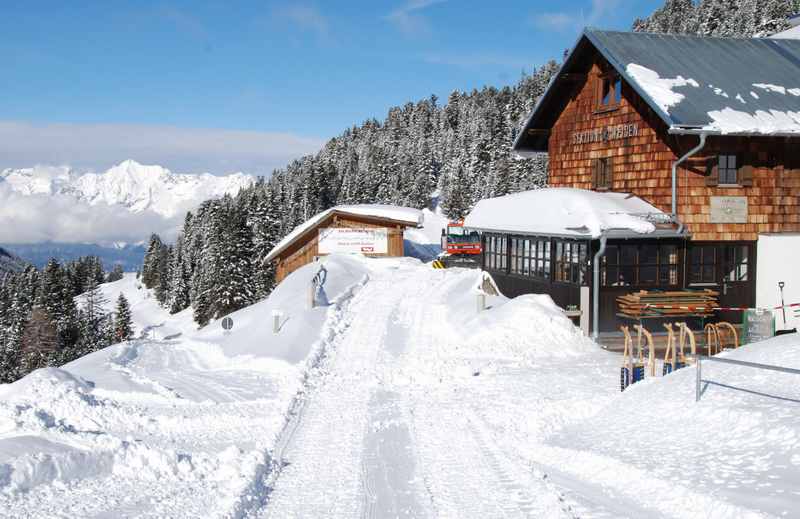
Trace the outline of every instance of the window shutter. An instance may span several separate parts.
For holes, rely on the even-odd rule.
[[[605,182],[604,186],[610,190],[612,189],[613,185],[613,157],[609,157],[606,159],[605,172]]]
[[[709,158],[707,166],[707,174],[705,180],[706,186],[711,187],[719,185],[719,157],[715,156],[710,158]]]
[[[599,185],[600,178],[600,174],[601,162],[599,159],[592,159],[592,189],[597,189]]]
[[[751,163],[747,163],[743,164],[738,171],[738,182],[741,186],[748,187],[753,187],[753,177],[754,169]]]

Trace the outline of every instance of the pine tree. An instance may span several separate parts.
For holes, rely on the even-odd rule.
[[[29,373],[36,369],[51,365],[58,349],[58,334],[55,324],[44,309],[35,307],[25,327],[22,335],[20,357],[20,372]]]
[[[122,293],[120,293],[116,306],[114,325],[113,338],[115,342],[122,342],[130,340],[133,336],[133,331],[132,318],[130,308],[128,301]]]
[[[121,264],[115,264],[111,271],[106,278],[106,282],[112,282],[120,280],[124,278],[124,272],[123,268]]]

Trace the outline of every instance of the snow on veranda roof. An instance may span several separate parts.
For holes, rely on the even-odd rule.
[[[361,204],[357,205],[339,205],[321,212],[296,227],[279,242],[270,252],[264,261],[272,261],[286,248],[303,235],[312,230],[329,216],[335,213],[381,219],[416,227],[420,226],[423,220],[422,212],[416,209],[397,206],[378,204]]]
[[[543,188],[479,201],[464,221],[464,226],[476,230],[517,234],[587,238],[597,239],[601,234],[614,237],[680,236],[675,229],[670,216],[638,197],[627,193],[611,192],[599,192],[573,188]]]
[[[522,153],[547,151],[548,131],[562,111],[576,86],[576,79],[586,75],[591,68],[597,52],[620,74],[622,78],[653,110],[672,132],[706,131],[710,134],[771,135],[800,136],[800,40],[756,38],[718,38],[694,36],[606,31],[586,29],[529,117],[523,130],[514,142],[513,149]]]

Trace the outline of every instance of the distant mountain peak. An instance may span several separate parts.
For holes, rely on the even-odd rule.
[[[168,218],[195,207],[205,200],[229,194],[234,195],[255,181],[254,177],[239,172],[223,176],[218,176],[207,174],[179,174],[159,165],[144,165],[133,159],[127,159],[101,173],[87,172],[80,173],[66,167],[37,166],[32,168],[8,169],[0,172],[0,185],[5,184],[17,193],[28,196],[43,195],[49,196],[58,195],[70,196],[91,205],[103,204],[124,206],[133,212],[151,211]]]

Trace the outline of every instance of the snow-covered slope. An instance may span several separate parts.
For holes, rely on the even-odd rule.
[[[708,384],[700,404],[694,402],[694,368],[648,380],[619,393],[619,356],[603,350],[580,333],[548,296],[490,297],[487,311],[476,312],[474,288],[479,272],[463,269],[435,270],[411,258],[370,259],[333,255],[322,260],[328,272],[325,290],[331,306],[308,309],[308,287],[320,264],[308,264],[287,277],[266,300],[233,314],[234,328],[226,334],[217,321],[195,332],[187,315],[167,316],[130,277],[102,288],[109,299],[122,290],[132,300],[137,327],[162,323],[154,337],[112,346],[57,369],[40,370],[15,383],[0,387],[0,517],[456,517],[619,518],[628,517],[735,518],[792,517],[800,494],[800,390],[792,376],[707,363],[703,372]],[[800,368],[800,339],[789,336],[751,345],[725,356]],[[279,333],[272,333],[273,312],[279,312]]]
[[[0,185],[7,184],[14,192],[24,195],[50,195],[61,194],[73,196],[79,201],[93,205],[101,204],[125,206],[133,212],[141,212],[148,209],[164,217],[171,217],[208,199],[218,197],[227,193],[234,194],[254,181],[253,177],[242,173],[236,173],[226,176],[179,174],[157,165],[149,166],[140,164],[132,160],[127,160],[102,173],[81,173],[66,167],[38,167],[22,169],[6,169],[0,173]]]

